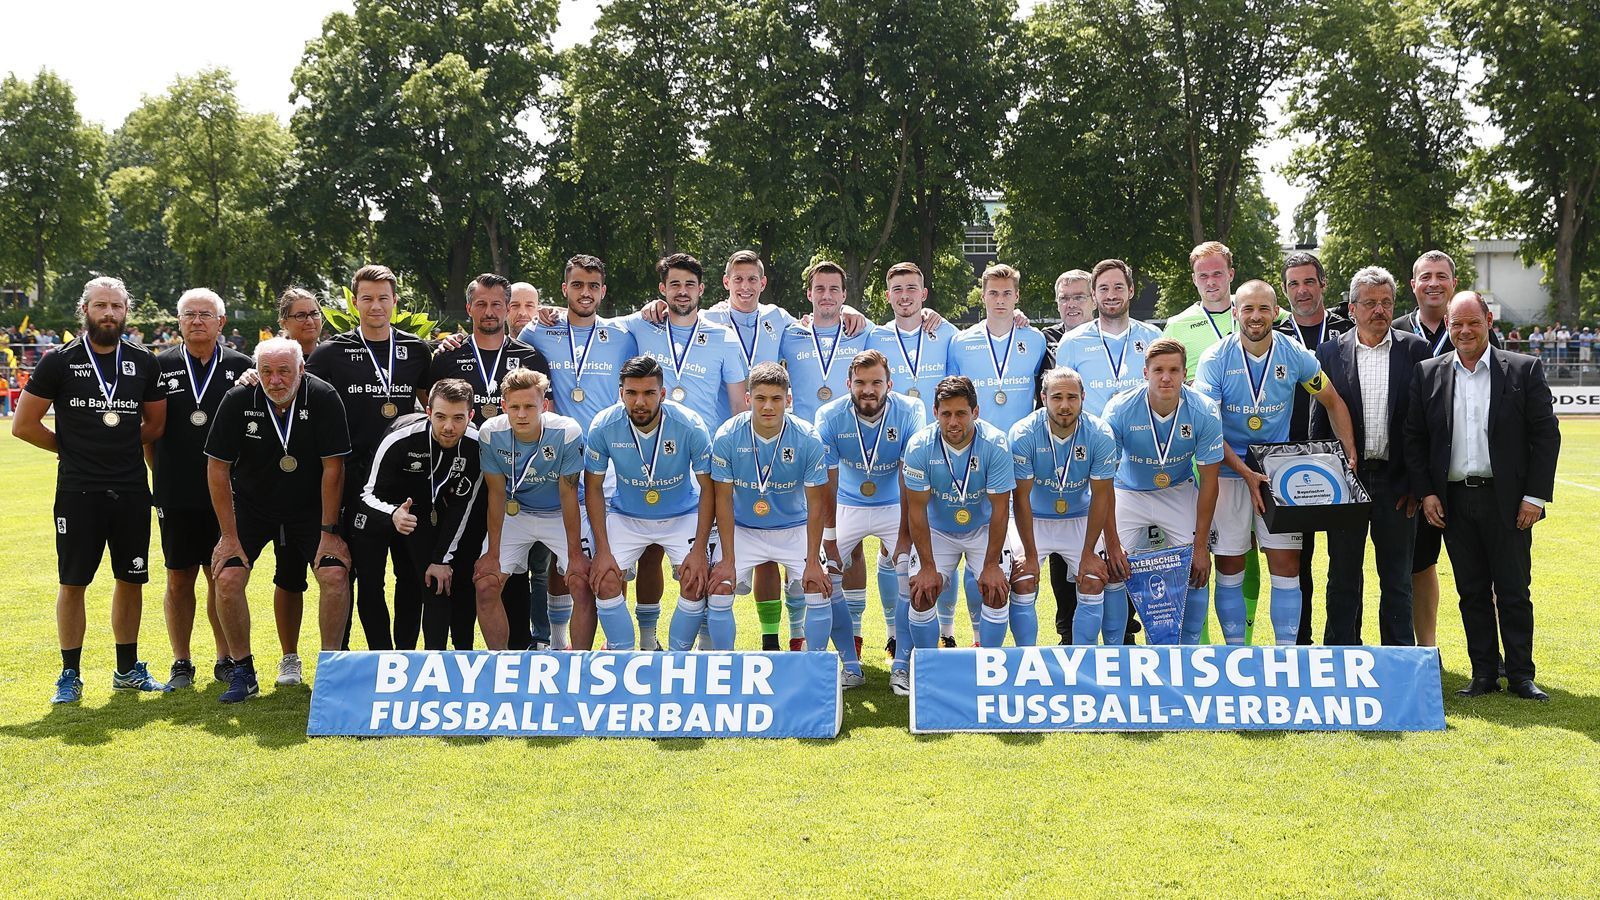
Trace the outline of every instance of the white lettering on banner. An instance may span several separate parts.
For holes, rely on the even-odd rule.
[[[773,660],[761,655],[727,653],[723,654],[617,656],[598,654],[566,659],[551,655],[496,654],[490,688],[494,694],[623,693],[642,696],[665,692],[702,692],[711,696],[753,695],[774,696],[771,680],[774,668]],[[380,652],[372,690],[379,694],[437,692],[468,693],[476,691],[490,659],[487,655],[455,654],[428,654],[414,672],[405,653]],[[627,660],[620,672],[617,667],[622,658]]]
[[[1552,387],[1554,413],[1559,415],[1600,414],[1600,387],[1566,386]]]
[[[1186,719],[1196,725],[1257,726],[1371,725],[1381,720],[1384,711],[1380,701],[1370,697],[1323,697],[1319,701],[1310,697],[1291,698],[1282,695],[1204,696],[1184,695],[1182,707],[1166,706],[1159,697],[1108,695],[1100,699],[1088,694],[1046,696],[1035,694],[1025,696],[981,694],[975,698],[978,724],[1073,726],[1162,725]]]
[[[374,701],[368,727],[374,730],[387,727],[410,732],[492,731],[517,732],[555,732],[574,723],[574,716],[556,720],[554,706],[530,701],[501,702],[449,700],[409,701]],[[650,732],[670,734],[707,734],[732,731],[758,733],[769,729],[775,717],[771,706],[764,704],[683,704],[670,702],[658,705],[646,703],[579,703],[576,719],[587,730],[603,729],[614,732]]]
[[[1373,673],[1375,661],[1369,649],[1353,648],[1263,648],[1259,671],[1252,671],[1257,649],[1245,647],[1229,648],[1201,647],[1186,655],[1179,647],[1020,647],[1010,652],[997,649],[979,649],[973,653],[976,686],[980,687],[1069,687],[1079,685],[1081,666],[1092,655],[1092,669],[1087,673],[1093,684],[1106,688],[1184,686],[1186,682],[1199,689],[1224,684],[1235,687],[1300,688],[1303,682],[1313,688],[1378,689]],[[1223,655],[1220,668],[1214,660],[1220,650]],[[1125,673],[1121,662],[1125,654],[1127,664]]]

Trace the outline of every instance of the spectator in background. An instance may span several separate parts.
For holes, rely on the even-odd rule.
[[[1507,336],[1507,347],[1518,352],[1524,352],[1524,348],[1521,346],[1522,336],[1519,329],[1514,326],[1512,326]]]
[[[1537,357],[1541,357],[1544,340],[1544,336],[1540,326],[1535,325],[1528,337],[1528,354]]]
[[[1565,325],[1558,322],[1556,326],[1556,359],[1558,376],[1566,374],[1566,366],[1572,361],[1569,352],[1572,334]]]
[[[0,370],[0,417],[9,417],[12,412],[11,392],[14,386],[11,369],[7,367]]]
[[[1578,360],[1581,365],[1580,372],[1592,361],[1592,350],[1595,336],[1593,330],[1588,326],[1584,326],[1577,336],[1578,348]]]
[[[227,344],[234,349],[238,351],[243,352],[245,344],[245,340],[237,328],[234,328],[226,340]]]

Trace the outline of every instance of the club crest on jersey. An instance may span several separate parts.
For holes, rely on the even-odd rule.
[[[406,360],[408,357],[408,348],[403,345],[396,345],[395,350],[395,355],[398,360]]]
[[[1193,435],[1192,425],[1188,423],[1184,423],[1180,425],[1180,437],[1184,439],[1192,439]]]
[[[794,449],[789,447],[783,448],[782,458],[785,463],[791,463],[795,461]]]
[[[607,330],[599,329],[596,336],[601,343],[609,343],[609,334]]]
[[[1019,353],[1026,353],[1027,351],[1025,342],[1021,340],[1017,341],[1015,350]]]
[[[422,462],[419,460],[413,460],[410,464],[409,468],[414,471],[419,471],[422,467]]]
[[[763,322],[763,329],[770,335],[776,334],[775,333],[774,327],[770,319]]]
[[[1135,340],[1133,347],[1136,353],[1141,355],[1145,353],[1145,343],[1141,340]]]
[[[890,425],[885,432],[885,439],[892,443],[898,441],[898,429]]]
[[[1087,448],[1081,445],[1074,447],[1074,459],[1078,461],[1087,461]]]
[[[662,448],[664,453],[668,455],[675,455],[677,450],[677,445],[675,440],[670,440],[670,439],[663,442]]]
[[[520,361],[515,357],[507,359],[506,364],[507,371],[520,367]]]
[[[703,332],[696,335],[696,344],[703,346],[707,345],[708,339],[707,335]]]
[[[979,467],[978,459],[974,456],[969,457],[968,468],[969,471],[976,471]]]
[[[451,474],[458,474],[464,471],[466,463],[466,459],[463,457],[456,457],[451,464],[450,470]]]
[[[542,449],[542,455],[545,460],[554,460],[556,457],[556,449],[551,446],[544,446]]]
[[[136,368],[134,362],[131,360],[123,360],[121,366],[122,375],[132,376],[136,375]]]
[[[1274,375],[1275,379],[1281,381],[1286,380],[1287,376],[1287,366],[1280,364],[1275,366],[1274,371]]]
[[[364,530],[366,526],[367,518],[366,514],[362,513],[358,513],[354,518],[353,523],[354,528]]]
[[[179,379],[175,376],[170,378],[167,385],[169,390],[177,390],[179,386]]]
[[[231,382],[235,380],[235,373],[231,371],[224,371],[224,375],[225,379]]]
[[[246,430],[247,434],[254,435],[258,432],[258,423],[252,421],[246,423]]]

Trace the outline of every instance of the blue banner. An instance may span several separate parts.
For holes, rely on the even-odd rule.
[[[1147,645],[1174,645],[1180,643],[1183,609],[1186,598],[1193,551],[1191,544],[1174,548],[1142,551],[1128,554],[1130,576],[1126,582],[1130,597],[1145,631]]]
[[[839,733],[843,708],[836,652],[533,652],[450,651],[446,652],[322,652],[318,657],[307,735],[710,737],[833,738]]]
[[[1415,731],[1445,729],[1439,655],[1436,648],[1394,647],[1054,646],[994,649],[916,649],[912,653],[911,730],[915,733],[960,731],[1305,730]]]

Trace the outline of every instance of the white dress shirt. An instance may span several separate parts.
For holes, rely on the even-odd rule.
[[[1358,379],[1363,407],[1364,445],[1361,449],[1362,459],[1387,460],[1389,455],[1388,410],[1389,370],[1389,356],[1392,345],[1392,331],[1386,331],[1384,337],[1376,346],[1368,347],[1357,338],[1355,352]]]
[[[1494,351],[1491,346],[1486,348],[1475,369],[1469,372],[1457,356],[1452,361],[1452,374],[1454,379],[1452,441],[1447,481],[1459,481],[1469,476],[1494,477],[1489,451],[1487,431],[1491,392],[1490,368]],[[1524,496],[1523,501],[1542,508],[1546,505],[1540,497]]]

